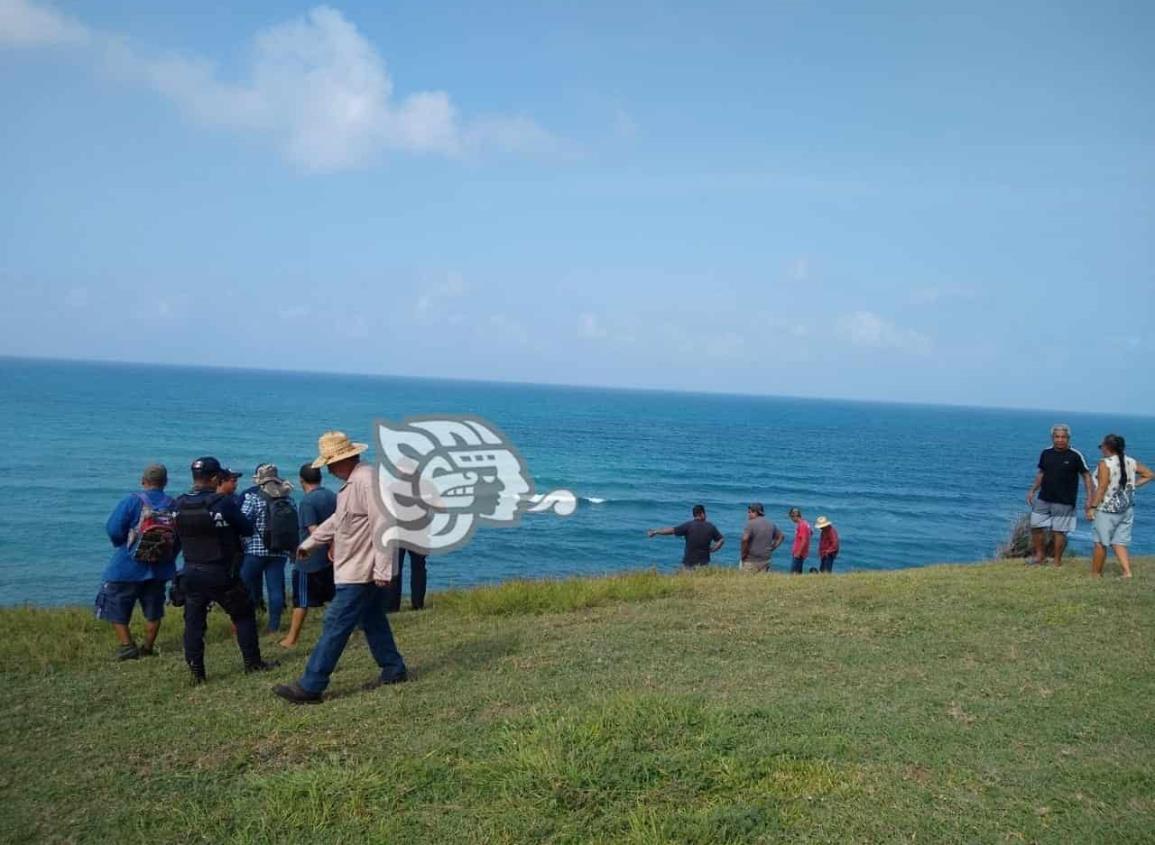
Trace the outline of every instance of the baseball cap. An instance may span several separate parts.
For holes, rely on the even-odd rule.
[[[207,456],[195,459],[191,466],[191,471],[194,476],[207,476],[221,473],[222,468],[218,460],[215,457]]]
[[[233,470],[227,467],[221,468],[221,475],[227,477],[235,479],[238,479],[243,476],[243,472]]]

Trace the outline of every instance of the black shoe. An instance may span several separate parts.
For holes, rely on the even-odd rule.
[[[404,672],[399,675],[389,680],[378,678],[363,685],[362,688],[363,691],[372,691],[384,686],[393,685],[408,682],[408,677],[407,672]]]
[[[286,685],[278,685],[273,688],[274,694],[294,704],[318,704],[322,702],[322,694],[310,692],[302,688],[298,682],[295,681]]]
[[[263,661],[253,664],[247,664],[244,668],[245,673],[248,674],[266,671],[276,668],[280,665],[279,661]]]
[[[203,670],[194,669],[191,670],[192,686],[198,686],[204,684],[206,681],[206,676]]]
[[[123,645],[119,647],[115,657],[117,661],[135,660],[141,656],[140,651],[134,643],[129,645]]]
[[[156,651],[155,646],[140,646],[138,649],[138,653],[140,657],[151,657],[156,656],[158,652]]]

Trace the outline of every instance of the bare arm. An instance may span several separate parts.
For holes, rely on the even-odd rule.
[[[1090,474],[1085,474],[1085,481],[1088,491],[1086,513],[1090,519],[1090,513],[1099,506],[1106,493],[1107,487],[1109,483],[1110,473],[1105,461],[1100,461],[1097,470],[1097,489],[1093,495],[1090,492]]]
[[[744,561],[748,557],[751,534],[749,528],[745,529],[741,538],[740,547],[740,560]]]
[[[710,549],[711,553],[715,553],[721,549],[725,543],[725,537],[720,535],[717,541],[711,545]]]
[[[311,551],[319,546],[332,542],[339,524],[339,510],[319,525],[308,527],[310,536],[301,542],[298,548],[297,557],[303,559],[307,557]]]
[[[662,528],[650,529],[647,532],[647,536],[651,538],[655,536],[671,536],[675,534],[675,528],[671,526]]]
[[[1085,500],[1090,501],[1093,494],[1092,477],[1090,472],[1082,474],[1085,492]],[[1101,488],[1104,482],[1103,482],[1100,469],[1100,475],[1097,483],[1098,483]]]
[[[1155,477],[1155,473],[1142,463],[1136,462],[1136,473],[1138,477],[1135,483],[1135,488],[1137,489],[1151,482]]]
[[[775,533],[772,539],[771,548],[772,552],[780,546],[786,537],[783,532],[775,526]]]
[[[1027,494],[1026,499],[1028,505],[1033,505],[1035,495],[1041,486],[1043,479],[1043,473],[1041,469],[1037,472],[1033,483]]]

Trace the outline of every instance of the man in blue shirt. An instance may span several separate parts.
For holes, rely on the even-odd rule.
[[[145,468],[140,481],[142,491],[124,496],[106,522],[106,531],[115,549],[102,575],[102,585],[95,602],[96,617],[111,622],[120,645],[116,656],[118,660],[128,660],[154,654],[154,645],[164,613],[166,582],[174,577],[177,549],[174,543],[171,555],[156,563],[144,563],[134,558],[134,547],[138,539],[137,532],[145,506],[159,512],[172,511],[175,501],[163,492],[168,480],[165,465],[153,464]],[[146,623],[144,642],[138,647],[129,629],[132,613],[139,601]]]
[[[293,608],[290,629],[286,637],[279,642],[282,647],[291,648],[295,646],[310,607],[322,607],[334,598],[335,590],[333,565],[329,556],[330,544],[323,544],[312,551],[307,558],[296,560],[292,575],[292,594]],[[304,540],[337,510],[337,494],[323,486],[321,472],[309,462],[300,467],[299,476],[304,493],[299,507],[300,525],[300,539]]]
[[[253,527],[231,497],[218,494],[216,490],[222,469],[215,457],[202,457],[192,463],[193,489],[176,500],[176,526],[185,563],[179,578],[185,598],[184,611],[184,644],[185,658],[196,684],[205,682],[204,637],[209,606],[214,603],[226,612],[234,625],[246,672],[264,671],[278,665],[261,660],[254,607],[236,569],[235,549],[237,536],[251,536]]]

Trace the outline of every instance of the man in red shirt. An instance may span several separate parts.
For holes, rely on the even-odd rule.
[[[840,542],[838,534],[830,520],[825,516],[818,516],[814,526],[820,530],[819,549],[820,565],[819,572],[824,573],[831,573],[835,559],[840,549]]]
[[[788,515],[790,519],[796,526],[792,549],[792,559],[791,574],[801,574],[804,570],[805,561],[809,554],[812,531],[811,526],[803,518],[799,508],[795,507],[789,510]]]

